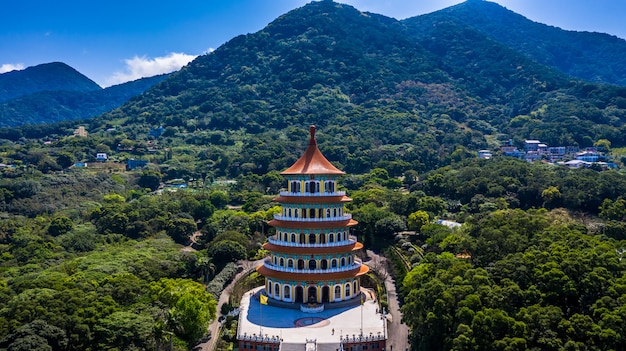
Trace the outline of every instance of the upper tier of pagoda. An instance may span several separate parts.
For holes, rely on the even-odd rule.
[[[290,167],[281,173],[283,175],[341,175],[346,173],[333,166],[323,155],[318,148],[315,136],[315,126],[310,126],[310,138],[308,147],[304,154]]]

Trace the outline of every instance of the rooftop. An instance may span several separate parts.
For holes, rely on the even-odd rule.
[[[304,154],[290,167],[281,173],[283,175],[341,175],[345,173],[334,166],[325,158],[318,148],[315,137],[315,126],[310,126],[310,138],[308,147]]]
[[[372,336],[376,337],[383,336],[383,321],[376,302],[368,299],[363,305],[326,310],[318,313],[307,313],[294,309],[290,309],[266,305],[260,305],[257,295],[250,296],[264,288],[260,287],[245,294],[241,301],[238,333],[240,337],[258,335],[262,331],[263,336],[267,335],[270,338],[275,336],[287,343],[305,344],[306,339],[317,339],[317,344],[339,344],[341,337],[358,337],[361,333],[361,319],[363,324],[363,336]]]

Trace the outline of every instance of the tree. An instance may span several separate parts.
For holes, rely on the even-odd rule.
[[[231,262],[246,258],[247,254],[246,247],[238,242],[230,240],[222,240],[212,245],[208,250],[209,255],[217,265],[222,265],[228,262]]]
[[[74,155],[68,152],[61,152],[57,155],[56,162],[57,164],[63,168],[68,168],[74,164],[75,160],[75,159]]]
[[[221,209],[225,207],[228,203],[229,199],[228,194],[223,191],[214,191],[209,195],[209,199],[214,206],[218,209]]]
[[[161,182],[162,176],[160,173],[153,170],[144,170],[141,175],[138,181],[138,185],[143,188],[148,188],[153,191],[157,190],[159,187]]]
[[[153,294],[153,300],[158,301],[166,306],[166,314],[161,317],[167,330],[173,332],[179,337],[189,343],[192,343],[206,333],[210,321],[216,317],[216,302],[210,294],[206,292],[203,285],[188,279],[177,279],[163,278],[158,281],[152,283],[150,287]]]
[[[550,209],[558,207],[561,205],[561,193],[559,190],[556,186],[549,186],[549,187],[542,191],[542,198],[544,202],[544,207]]]
[[[155,342],[153,332],[153,328],[154,320],[152,316],[123,311],[113,313],[98,321],[94,327],[95,341],[98,349],[107,349],[111,348],[126,349],[131,349],[135,348],[142,349],[153,349]]]
[[[42,320],[36,320],[23,325],[15,331],[4,338],[0,342],[0,347],[6,348],[9,351],[60,351],[66,349],[68,342],[64,330],[48,323]]]
[[[411,230],[417,231],[419,232],[423,226],[429,223],[429,216],[427,212],[422,210],[418,210],[418,211],[411,213],[408,218],[408,228]]]
[[[167,234],[177,243],[182,244],[187,244],[190,238],[197,229],[197,225],[193,219],[177,217],[169,220],[166,230]]]
[[[48,228],[48,233],[51,235],[56,236],[64,234],[72,230],[73,228],[73,223],[71,219],[65,216],[60,216],[53,219],[50,224]]]

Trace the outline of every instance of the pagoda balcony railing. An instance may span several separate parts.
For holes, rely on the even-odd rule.
[[[357,242],[356,236],[350,236],[348,240],[344,240],[335,242],[325,243],[317,243],[313,244],[305,243],[301,243],[289,242],[275,239],[274,237],[269,237],[268,240],[271,244],[280,245],[278,246],[295,247],[316,248],[335,247],[351,245]]]
[[[352,219],[352,214],[345,214],[341,216],[337,216],[322,218],[304,218],[300,217],[286,216],[275,214],[273,219],[285,221],[306,222],[324,222],[343,221]]]
[[[291,268],[283,266],[275,265],[273,263],[270,259],[266,259],[263,263],[265,267],[275,271],[283,272],[300,274],[323,273],[329,273],[344,272],[353,270],[357,268],[361,267],[362,263],[356,260],[353,264],[342,267],[331,268],[321,269],[299,269],[291,267]]]
[[[298,192],[280,191],[280,195],[283,196],[300,196],[315,197],[334,196],[345,196],[346,192],[345,191],[325,192]]]

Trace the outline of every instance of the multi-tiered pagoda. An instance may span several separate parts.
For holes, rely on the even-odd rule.
[[[275,200],[282,205],[282,212],[268,223],[276,229],[276,234],[270,238],[264,247],[270,254],[269,258],[256,270],[265,277],[265,292],[271,301],[278,301],[310,306],[330,307],[334,303],[347,301],[360,296],[359,277],[370,270],[355,257],[355,252],[364,246],[351,236],[348,229],[358,223],[344,209],[344,204],[352,200],[342,191],[338,191],[337,179],[344,173],[331,164],[318,149],[315,137],[315,127],[311,125],[309,145],[304,154],[290,167],[282,173],[288,181],[287,191],[282,192]]]

